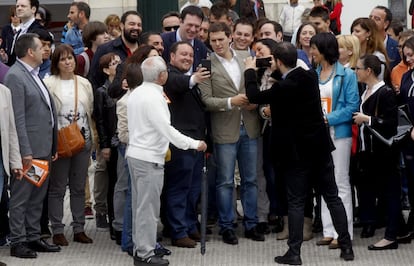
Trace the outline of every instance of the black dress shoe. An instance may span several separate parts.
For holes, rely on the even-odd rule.
[[[363,229],[360,236],[362,238],[369,238],[373,236],[374,236],[375,232],[375,228],[376,229],[374,225],[365,225],[364,224]]]
[[[47,243],[45,240],[41,239],[38,240],[30,242],[28,242],[27,246],[31,249],[38,252],[58,252],[62,249],[59,246],[52,244]]]
[[[262,234],[270,234],[271,231],[269,226],[267,222],[262,222],[258,223],[256,227],[257,231],[258,232]]]
[[[24,243],[17,243],[19,244],[12,245],[10,251],[10,255],[15,257],[22,258],[35,258],[37,257],[37,253],[31,249],[27,247]]]
[[[167,256],[171,255],[172,252],[168,249],[164,247],[161,243],[157,242],[156,245],[155,249],[154,250],[155,255],[160,256],[160,257]]]
[[[238,243],[238,239],[235,233],[232,229],[228,229],[222,232],[222,236],[223,242],[229,244],[233,245],[237,245]]]
[[[398,243],[399,242],[396,241],[392,242],[392,243],[385,246],[380,247],[373,245],[368,246],[368,250],[378,251],[383,250],[394,249],[398,249]]]
[[[265,239],[264,234],[258,232],[257,228],[255,227],[254,227],[249,230],[245,230],[245,237],[251,239],[255,241],[264,241]]]
[[[278,256],[274,258],[274,261],[279,264],[297,265],[302,265],[301,257],[298,255],[292,255],[287,252],[286,254],[282,256]]]
[[[354,260],[354,254],[352,248],[344,248],[346,249],[342,249],[340,254],[340,258],[344,259],[346,261],[350,261]]]

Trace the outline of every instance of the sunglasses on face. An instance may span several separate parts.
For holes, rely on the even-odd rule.
[[[164,30],[167,31],[172,31],[174,29],[176,32],[179,27],[179,25],[176,26],[168,26],[164,27]]]

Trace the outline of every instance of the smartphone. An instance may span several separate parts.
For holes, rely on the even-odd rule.
[[[201,66],[205,68],[210,72],[211,72],[211,60],[207,59],[202,59],[201,62]]]
[[[261,68],[266,68],[271,66],[271,57],[267,57],[265,58],[256,58],[256,67]]]

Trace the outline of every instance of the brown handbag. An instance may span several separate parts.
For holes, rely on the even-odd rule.
[[[75,90],[75,113],[74,117],[72,121],[68,126],[61,128],[58,132],[58,158],[67,158],[77,154],[84,148],[85,144],[85,140],[82,134],[76,121],[77,120],[78,94],[78,87],[76,75],[74,76]]]

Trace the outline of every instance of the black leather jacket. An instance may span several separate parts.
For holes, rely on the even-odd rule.
[[[93,115],[96,122],[96,126],[99,138],[99,145],[100,149],[107,148],[111,148],[111,141],[112,137],[116,134],[117,125],[116,106],[116,100],[109,96],[108,91],[109,81],[106,81],[104,85],[96,90],[94,96],[94,108]]]

